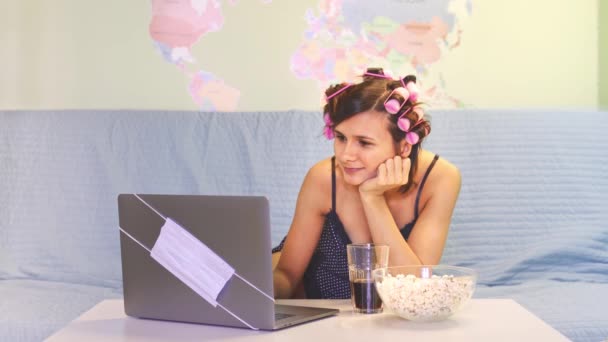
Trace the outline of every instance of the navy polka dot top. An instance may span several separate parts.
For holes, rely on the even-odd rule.
[[[351,243],[342,223],[335,210],[336,206],[335,167],[335,156],[332,160],[332,208],[326,216],[319,241],[303,277],[303,283],[307,299],[349,299],[351,295],[347,262],[346,245]],[[416,195],[415,208],[415,218],[401,229],[402,236],[407,240],[418,218],[418,208],[421,191],[430,172],[439,156],[435,155],[434,159],[426,171]],[[281,251],[285,241],[284,237],[280,244],[272,250],[273,253]]]

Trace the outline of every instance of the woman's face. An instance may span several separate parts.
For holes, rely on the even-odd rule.
[[[393,157],[405,148],[405,141],[402,141],[397,148],[388,129],[388,122],[385,113],[381,113],[374,111],[366,111],[358,114],[346,120],[335,126],[335,131],[334,152],[337,160],[337,164],[342,171],[345,183],[357,186],[366,180],[375,177],[377,173],[377,169],[380,164]]]

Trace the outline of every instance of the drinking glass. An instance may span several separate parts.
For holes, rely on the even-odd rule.
[[[360,313],[377,313],[382,312],[382,301],[377,292],[372,274],[373,269],[388,267],[389,245],[384,245],[369,243],[364,244],[351,244],[347,245],[347,253],[351,294],[351,299],[354,311]]]

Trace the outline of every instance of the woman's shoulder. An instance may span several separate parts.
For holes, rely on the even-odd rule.
[[[428,178],[425,187],[428,185],[433,188],[436,187],[453,186],[460,187],[461,177],[460,171],[457,166],[448,160],[442,157],[439,157],[428,174]],[[421,160],[423,167],[421,171],[425,174],[436,155],[429,151],[423,150],[421,156]]]
[[[331,209],[331,204],[332,182],[331,178],[332,168],[332,160],[331,157],[320,161],[315,164],[308,170],[300,193],[312,207],[318,208],[320,214],[326,214],[327,210]]]
[[[318,162],[311,167],[308,171],[306,177],[308,181],[312,183],[318,187],[327,188],[327,186],[331,187],[332,161],[332,157],[329,157]]]

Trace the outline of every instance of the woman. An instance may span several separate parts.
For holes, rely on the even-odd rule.
[[[334,157],[320,161],[309,170],[301,186],[291,227],[285,239],[273,251],[273,259],[279,259],[274,271],[275,298],[290,298],[302,296],[302,287],[307,298],[350,298],[350,290],[345,246],[350,243],[370,243],[390,245],[389,265],[438,264],[442,255],[452,214],[460,189],[461,178],[458,169],[446,160],[420,147],[421,143],[430,132],[430,126],[417,100],[418,93],[415,76],[408,76],[400,80],[394,80],[378,68],[370,68],[363,76],[363,81],[356,84],[344,83],[330,87],[325,91],[327,102],[324,107],[325,135],[330,139],[334,138]]]

